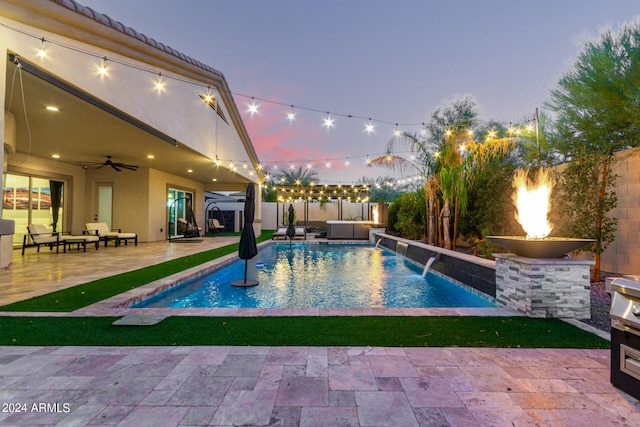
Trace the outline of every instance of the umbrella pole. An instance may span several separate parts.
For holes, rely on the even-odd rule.
[[[245,284],[247,281],[247,272],[248,260],[245,260],[244,278],[244,280]]]

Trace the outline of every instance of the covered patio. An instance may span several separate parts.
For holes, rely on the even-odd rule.
[[[249,181],[258,185],[264,177],[257,166],[259,162],[225,78],[221,72],[73,1],[8,1],[3,1],[0,25],[0,89],[4,113],[0,118],[4,136],[0,160],[3,166],[3,202],[0,208],[1,218],[15,222],[15,236],[1,236],[3,242],[10,239],[14,247],[21,245],[28,223],[38,223],[58,232],[81,234],[88,222],[105,222],[110,227],[137,234],[140,242],[155,242],[180,235],[179,219],[188,219],[203,228],[205,219],[205,191],[243,191]],[[259,233],[261,215],[258,208],[256,226]],[[10,264],[6,259],[0,259],[0,267]]]

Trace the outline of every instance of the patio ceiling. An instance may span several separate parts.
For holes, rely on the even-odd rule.
[[[24,70],[14,78],[15,65],[8,63],[6,83],[5,108],[15,115],[17,130],[17,141],[16,154],[10,155],[16,159],[29,155],[49,159],[55,154],[60,156],[58,161],[76,165],[88,162],[104,162],[109,155],[116,162],[152,168],[207,184],[209,189],[216,184],[247,184],[247,179],[223,167],[216,167],[209,158],[189,148],[177,141],[175,145],[169,142],[173,138],[149,127],[143,128],[122,118]],[[50,104],[58,107],[59,111],[53,112],[46,109]],[[119,173],[136,173],[126,170]],[[98,100],[98,104],[110,107]],[[150,160],[147,155],[154,155]]]

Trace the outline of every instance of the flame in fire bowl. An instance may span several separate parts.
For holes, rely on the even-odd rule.
[[[592,239],[562,238],[558,237],[549,237],[538,239],[529,239],[519,236],[486,236],[488,239],[519,256],[531,258],[560,258],[591,243],[596,241]]]

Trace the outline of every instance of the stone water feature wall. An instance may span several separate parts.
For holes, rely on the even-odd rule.
[[[376,242],[380,240],[379,244],[391,250],[424,267],[428,260],[434,255],[438,255],[438,259],[431,265],[430,270],[438,273],[449,278],[475,293],[493,301],[496,295],[496,278],[495,261],[485,259],[402,238],[378,232],[373,238]]]
[[[513,309],[530,317],[539,318],[560,318],[587,319],[591,317],[590,306],[590,267],[593,261],[568,258],[550,259],[546,258],[542,259],[520,257],[513,254],[494,254],[496,261],[496,299],[499,304]]]

